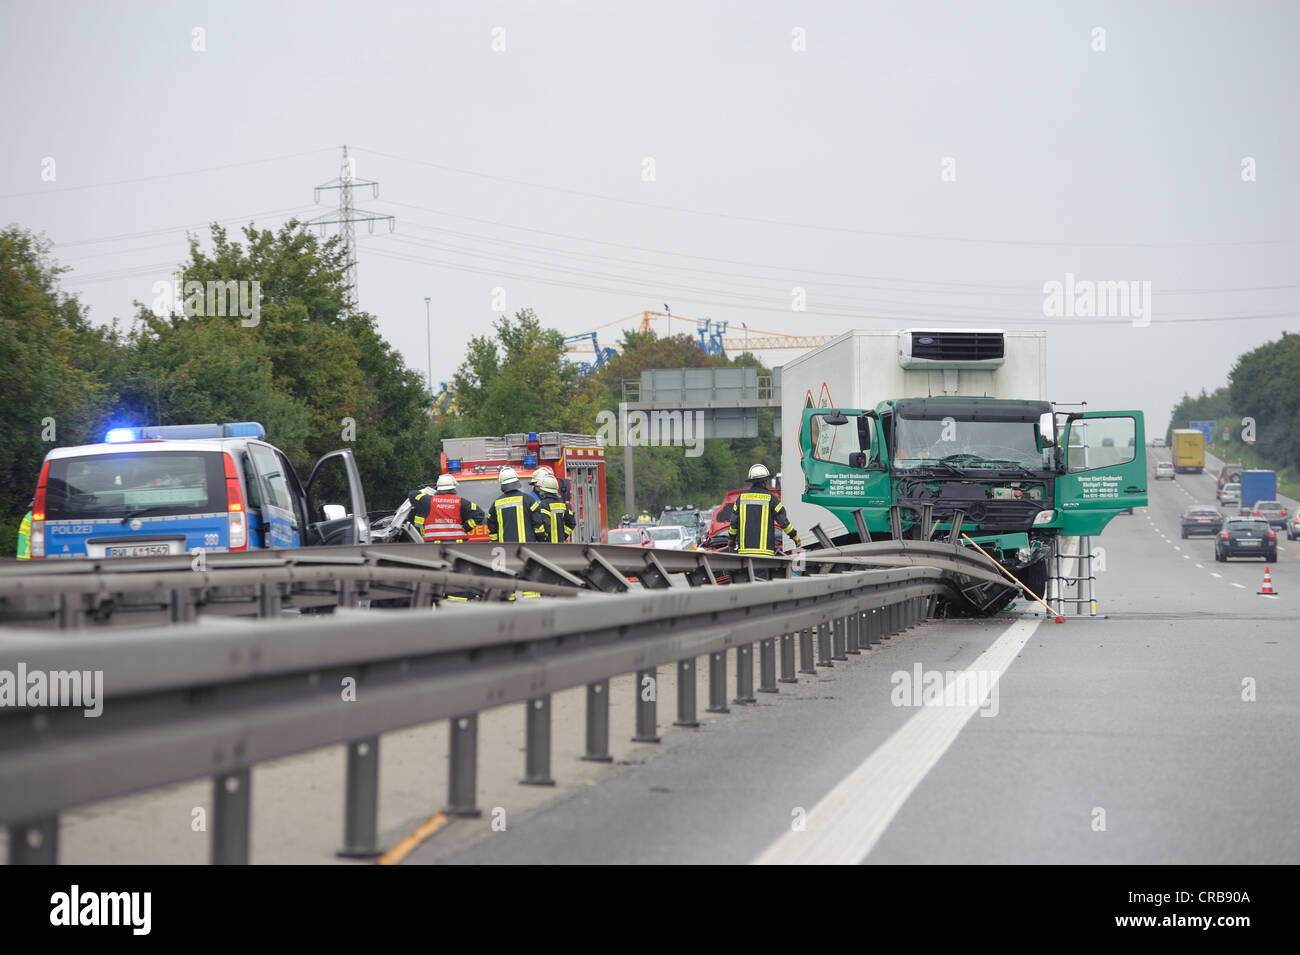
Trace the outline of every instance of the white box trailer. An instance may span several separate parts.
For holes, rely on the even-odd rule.
[[[782,448],[783,502],[801,535],[817,522],[832,536],[849,530],[825,508],[801,501],[806,485],[800,463],[799,431],[803,409],[808,406],[868,410],[887,399],[959,396],[1046,401],[1046,330],[945,329],[865,330],[857,328],[787,362],[782,369]]]

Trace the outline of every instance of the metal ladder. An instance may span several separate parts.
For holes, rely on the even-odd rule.
[[[1097,617],[1096,580],[1093,564],[1093,556],[1090,536],[1059,539],[1053,557],[1052,573],[1048,581],[1048,602],[1060,616],[1066,615],[1066,606],[1074,606],[1074,616]],[[1066,540],[1077,542],[1075,553],[1064,553]],[[1074,561],[1073,573],[1066,573],[1066,561]],[[1084,607],[1088,608],[1085,614]]]

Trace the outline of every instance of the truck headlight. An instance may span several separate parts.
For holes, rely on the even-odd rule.
[[[1035,515],[1032,524],[1036,526],[1050,523],[1055,517],[1055,509],[1048,509],[1041,511]]]

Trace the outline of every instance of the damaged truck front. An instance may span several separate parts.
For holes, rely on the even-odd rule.
[[[954,524],[1034,593],[1044,596],[1061,536],[1096,536],[1115,515],[1146,504],[1145,435],[1141,411],[1062,411],[1040,396],[1044,333],[1015,333],[1029,338],[1008,349],[1001,331],[909,333],[849,333],[823,348],[849,348],[852,381],[822,382],[822,401],[815,406],[809,388],[798,418],[797,449],[806,484],[796,522],[809,527],[815,520],[835,546],[859,541],[863,527],[872,540],[937,538],[948,535]],[[828,399],[836,391],[861,399],[873,380],[915,396],[885,397],[865,407],[834,407]],[[1033,368],[1015,375],[998,374],[1019,352]],[[830,378],[839,364],[832,358],[813,365]],[[1030,396],[1004,396],[1009,388],[1023,388]]]

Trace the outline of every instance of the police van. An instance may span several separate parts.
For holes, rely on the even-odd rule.
[[[32,559],[142,557],[333,544],[369,543],[370,531],[359,473],[351,450],[335,450],[321,457],[304,486],[283,453],[265,440],[265,429],[258,422],[112,428],[103,443],[55,449],[48,453],[41,469],[32,512],[30,550]],[[346,489],[350,506],[317,503],[326,484],[341,496]]]

